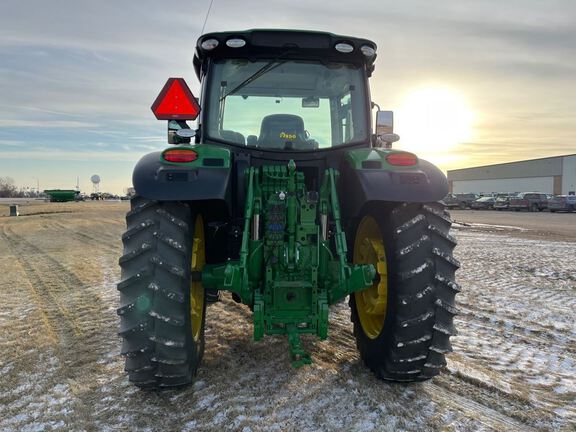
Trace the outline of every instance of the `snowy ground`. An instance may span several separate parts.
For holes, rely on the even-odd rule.
[[[227,298],[208,309],[206,355],[195,384],[188,389],[157,393],[142,392],[129,385],[123,371],[123,361],[118,355],[116,282],[119,276],[117,262],[126,203],[74,203],[63,205],[43,204],[45,210],[67,212],[0,219],[0,376],[0,431],[83,430],[185,430],[294,431],[345,430],[369,431],[424,430],[485,431],[576,430],[576,242],[541,239],[517,228],[522,224],[491,222],[488,211],[475,224],[457,225],[454,233],[460,242],[455,253],[463,265],[457,276],[463,290],[457,302],[462,314],[455,320],[460,334],[452,340],[455,352],[450,355],[447,370],[434,380],[421,384],[397,385],[378,381],[363,366],[356,351],[346,303],[332,309],[329,340],[320,342],[310,338],[305,341],[314,359],[314,365],[295,370],[290,367],[285,339],[268,337],[256,343],[251,340],[250,311]],[[570,222],[576,219],[576,215],[563,215]],[[454,219],[465,221],[465,213]]]

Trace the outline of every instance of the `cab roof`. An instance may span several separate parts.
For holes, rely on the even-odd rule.
[[[193,61],[196,74],[200,80],[203,66],[209,58],[220,59],[231,58],[270,59],[280,56],[284,59],[313,60],[332,62],[341,62],[365,65],[369,77],[373,71],[377,45],[374,42],[366,39],[314,31],[261,29],[251,30],[209,33],[202,35],[197,42]],[[350,44],[353,48],[352,52],[346,53],[340,52],[334,47],[341,43]],[[204,49],[201,44],[210,39],[214,39],[219,42],[214,49]],[[242,39],[246,44],[241,47],[229,47],[226,42],[233,39]],[[364,55],[360,49],[365,46],[371,47],[375,53],[370,56]]]

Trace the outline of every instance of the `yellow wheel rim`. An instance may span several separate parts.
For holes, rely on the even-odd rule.
[[[354,293],[356,306],[362,328],[364,332],[369,338],[374,339],[379,336],[383,328],[387,310],[387,298],[388,292],[386,256],[381,231],[376,221],[370,216],[365,216],[361,221],[357,229],[354,246],[354,254],[353,259],[355,264],[373,264],[376,270],[377,275],[375,281],[372,286],[362,291]]]
[[[204,289],[201,282],[197,281],[191,281],[190,286],[190,316],[192,336],[195,341],[200,340],[204,309]],[[205,248],[204,229],[202,217],[199,214],[195,219],[194,234],[192,245],[191,271],[201,271],[205,263]]]

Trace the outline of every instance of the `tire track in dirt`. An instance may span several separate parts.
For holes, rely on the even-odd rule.
[[[505,373],[493,370],[492,366],[488,360],[479,363],[475,362],[466,356],[455,353],[448,361],[447,371],[436,379],[432,381],[424,383],[425,386],[433,385],[442,388],[441,397],[448,396],[448,402],[452,393],[457,401],[455,408],[462,404],[463,398],[470,401],[471,405],[479,404],[487,408],[474,413],[476,417],[494,417],[492,413],[496,412],[513,422],[523,424],[523,427],[517,426],[511,430],[543,429],[543,425],[551,425],[558,422],[558,416],[554,409],[544,406],[547,400],[546,395],[538,395],[539,399],[535,402],[533,393],[527,393],[525,389],[514,384],[506,382]],[[508,421],[504,421],[503,425],[511,426]],[[558,399],[554,403],[558,406]]]
[[[514,356],[527,344],[542,343],[546,340],[525,338],[511,342],[494,341],[493,335],[501,333],[502,329],[496,325],[480,332],[477,327],[487,327],[473,321],[459,321],[458,328],[474,333],[476,338],[482,339],[485,332],[491,336],[486,342],[491,347],[498,344],[503,353],[501,360],[487,355],[483,347],[467,347],[457,346],[455,355],[449,356],[450,368],[434,380],[423,384],[431,401],[437,404],[441,412],[455,412],[468,418],[473,418],[481,428],[489,430],[522,431],[540,430],[542,424],[553,424],[557,416],[552,408],[562,401],[553,396],[549,406],[547,395],[550,389],[537,393],[539,401],[535,405],[534,400],[526,391],[526,386],[507,381],[520,366],[508,367],[500,370],[496,367],[500,361],[505,365],[515,364],[508,352],[512,347]],[[364,368],[357,352],[349,321],[349,308],[345,303],[331,307],[329,338],[325,341],[303,338],[303,344],[311,353],[314,363],[314,368],[318,367],[342,375],[343,380],[348,376],[363,380],[370,380],[371,374]],[[216,305],[226,317],[224,322],[218,324],[219,331],[226,331],[231,324],[237,326],[239,314],[244,327],[249,331],[249,315],[241,306],[235,306],[230,300],[224,300],[224,304]],[[285,341],[265,338],[264,342],[273,353],[271,357],[267,355],[264,362],[287,355]],[[238,344],[231,344],[237,355],[249,356],[255,351],[244,343],[254,344],[250,341],[244,341]],[[207,352],[211,350],[210,341],[207,342]],[[229,356],[227,352],[220,352],[225,357]],[[230,346],[228,342],[224,342],[223,346]],[[388,384],[378,383],[384,387]]]
[[[67,342],[74,339],[70,336],[74,334],[74,326],[70,324],[68,319],[61,319],[69,316],[69,311],[62,306],[55,298],[55,289],[60,290],[58,285],[47,279],[49,273],[42,279],[38,271],[27,256],[28,249],[22,248],[22,241],[9,230],[4,225],[0,236],[11,250],[13,255],[17,262],[21,265],[28,280],[25,285],[35,306],[36,312],[40,314],[42,323],[43,321],[47,334],[51,342],[55,347],[62,341]],[[38,256],[37,250],[34,250],[34,259]],[[26,325],[22,330],[29,331]]]
[[[88,242],[93,247],[100,249],[104,248],[111,252],[117,253],[121,253],[122,249],[122,246],[119,233],[113,237],[105,234],[105,230],[100,231],[92,224],[88,227],[83,227],[83,231],[76,230],[76,227],[71,227],[59,221],[50,221],[53,225],[61,229],[65,234],[73,237],[82,243]],[[85,229],[89,229],[93,234],[89,234]]]
[[[41,320],[20,319],[11,325],[8,343],[16,347],[36,346],[36,350],[25,349],[24,353],[17,351],[6,356],[7,365],[15,370],[10,381],[15,389],[1,396],[2,402],[0,417],[8,417],[16,412],[26,413],[30,404],[38,406],[45,394],[57,395],[66,389],[65,405],[55,417],[59,419],[56,424],[67,419],[72,412],[78,417],[74,422],[79,429],[89,429],[94,390],[102,386],[97,380],[109,366],[105,360],[112,353],[118,353],[116,334],[117,326],[115,308],[108,297],[100,291],[102,285],[92,285],[82,280],[57,257],[71,257],[71,251],[61,247],[69,245],[70,239],[65,235],[53,240],[53,226],[49,225],[45,234],[38,238],[38,231],[32,231],[35,239],[42,238],[38,245],[29,240],[28,230],[23,230],[23,234],[16,234],[9,223],[0,229],[0,242],[8,246],[16,264],[22,269],[19,283],[20,289],[18,301],[29,306],[28,316],[37,317]],[[82,260],[82,254],[89,260],[94,258],[92,248],[82,248],[73,260]],[[30,384],[22,384],[22,377],[27,377]],[[22,310],[22,305],[15,304],[13,310]],[[95,255],[109,255],[113,252],[103,252]],[[62,403],[54,401],[54,406],[58,407]],[[44,245],[48,247],[49,252],[43,250]],[[89,275],[88,280],[92,280],[94,275]],[[34,328],[39,324],[43,329]],[[49,401],[46,409],[50,409]]]
[[[502,430],[529,431],[536,430],[530,425],[534,420],[521,414],[531,407],[530,402],[504,392],[497,387],[462,374],[452,374],[446,372],[432,381],[421,384],[426,390],[432,401],[440,405],[444,409],[457,411],[474,418],[485,427],[494,430]],[[349,322],[349,309],[347,305],[338,305],[331,310],[331,320],[330,335],[328,341],[314,343],[315,349],[313,356],[315,362],[323,362],[322,366],[328,368],[336,368],[340,362],[348,369],[354,363],[361,367],[361,362]],[[509,414],[516,413],[516,418]]]
[[[499,301],[505,296],[507,302],[516,301],[520,301],[526,303],[536,302],[541,303],[544,301],[556,311],[570,312],[576,308],[576,300],[573,295],[576,291],[576,281],[572,291],[549,292],[552,289],[557,289],[557,287],[549,288],[540,284],[535,287],[525,284],[511,283],[505,280],[486,277],[482,270],[477,271],[470,271],[466,273],[466,280],[473,281],[475,290],[485,290],[499,295],[495,298],[483,298],[482,303],[464,302],[467,299],[466,292],[460,301],[465,303],[467,307],[476,311],[488,311],[492,313],[500,311],[508,305]],[[510,315],[516,318],[519,314],[526,313],[522,310],[509,310]],[[537,320],[532,324],[540,324]]]
[[[55,259],[45,253],[39,248],[21,236],[14,233],[10,228],[4,227],[1,234],[4,240],[11,248],[15,257],[24,270],[28,281],[27,286],[36,305],[36,310],[44,316],[48,333],[57,336],[56,348],[63,360],[72,365],[79,365],[92,362],[96,358],[98,350],[93,349],[101,345],[100,326],[104,312],[107,308],[98,296],[75,275]]]
[[[477,401],[453,391],[447,387],[438,385],[436,382],[427,382],[422,385],[429,393],[432,399],[443,404],[445,406],[458,411],[468,417],[474,418],[487,428],[498,431],[507,430],[528,432],[539,430],[530,426],[523,421],[519,421],[498,410],[494,407],[490,407]],[[475,391],[479,391],[476,387]]]
[[[460,282],[464,289],[457,302],[462,313],[457,319],[457,327],[461,333],[452,341],[459,358],[449,366],[466,382],[482,381],[510,394],[513,399],[525,400],[532,419],[547,418],[553,423],[553,419],[576,417],[576,333],[573,316],[576,305],[576,283],[572,276],[576,271],[573,257],[576,252],[576,245],[568,243],[513,239],[492,234],[459,232],[461,247],[457,252],[463,256],[465,264],[460,271]]]
[[[565,357],[574,357],[576,354],[576,343],[571,341],[565,342],[567,335],[556,331],[544,328],[536,329],[537,328],[523,327],[514,323],[476,311],[467,310],[457,318],[462,326],[464,321],[466,326],[474,327],[485,333],[492,334],[499,332],[502,328],[506,329],[507,334],[519,340],[544,347],[555,347],[565,351]]]
[[[431,388],[428,382],[423,384],[430,398],[444,410],[459,412],[474,419],[485,428],[493,430],[535,431],[534,419],[521,414],[533,408],[529,401],[502,391],[483,382],[479,382],[463,374],[445,374],[440,377],[444,384],[438,384],[438,377]],[[341,380],[354,377],[363,381],[372,379],[371,375],[362,365],[357,352],[349,321],[349,309],[347,305],[342,304],[331,308],[331,324],[329,338],[325,341],[316,341],[312,339],[303,338],[304,345],[310,350],[314,363],[314,368],[319,367],[323,370],[330,370],[339,375]],[[274,352],[271,356],[267,355],[263,362],[271,361],[278,356],[288,356],[286,341],[281,340],[273,341],[268,337],[264,342],[269,345],[273,343],[274,347],[268,347]],[[222,307],[225,315],[236,315],[236,319],[226,316],[226,321],[235,322],[244,310],[233,311],[224,304],[215,307]],[[232,345],[238,356],[238,351],[245,351],[244,355],[249,356],[254,350],[241,343]],[[317,396],[313,389],[307,389],[310,399]],[[405,388],[392,386],[389,391],[399,390],[401,395]],[[230,353],[222,353],[226,358]],[[227,327],[229,322],[220,325]],[[378,384],[386,388],[384,383]],[[515,412],[515,417],[509,414]],[[211,349],[208,343],[207,350]]]
[[[539,256],[526,255],[535,245],[507,237],[495,238],[461,232],[457,253],[463,265],[458,279],[463,288],[458,304],[464,312],[456,319],[460,335],[452,339],[456,351],[448,356],[448,368],[431,382],[401,385],[379,381],[363,366],[356,349],[346,303],[331,307],[329,337],[325,342],[306,337],[303,341],[315,363],[295,371],[290,365],[286,338],[266,336],[261,342],[252,341],[252,317],[248,307],[235,304],[227,293],[220,302],[207,308],[206,353],[194,386],[175,392],[149,393],[138,391],[127,383],[118,352],[115,281],[120,247],[111,247],[120,237],[123,225],[119,211],[98,212],[91,207],[89,212],[64,216],[56,226],[51,217],[26,218],[0,221],[11,229],[0,230],[0,269],[7,274],[0,282],[8,315],[0,311],[0,330],[8,329],[7,343],[0,334],[0,371],[5,375],[0,396],[0,430],[113,430],[117,429],[178,430],[327,430],[488,431],[575,430],[573,363],[572,344],[576,335],[576,328],[567,315],[575,300],[570,296],[574,267],[564,255],[569,248],[562,245],[549,249],[545,243]],[[54,340],[60,341],[58,307],[39,297],[40,308],[31,299],[27,285],[35,281],[37,290],[43,287],[75,319],[62,324],[71,327],[70,337],[76,345],[54,353],[41,347],[27,348],[27,355],[2,365],[6,358],[17,358],[9,351],[18,338],[33,338],[26,333],[42,327],[40,312],[46,313],[49,324],[55,326]],[[70,231],[78,231],[92,238],[74,235]],[[23,319],[10,321],[15,313]]]
[[[505,330],[495,327],[482,327],[469,323],[457,322],[461,335],[454,340],[455,351],[462,355],[462,359],[451,364],[463,380],[474,382],[488,383],[496,389],[506,390],[513,398],[525,400],[539,416],[552,415],[560,406],[567,414],[576,415],[574,400],[575,393],[569,389],[574,387],[574,369],[573,356],[560,346],[555,347],[524,338],[519,338]]]
[[[481,424],[490,429],[501,430],[534,430],[534,419],[521,414],[534,407],[529,400],[503,391],[498,386],[494,386],[488,381],[482,381],[462,373],[452,373],[446,372],[432,381],[423,384],[429,391],[430,398],[445,409],[454,410],[465,413],[478,420]],[[331,308],[329,340],[322,342],[314,343],[315,350],[313,354],[313,360],[323,362],[322,366],[327,368],[334,367],[341,362],[349,368],[352,363],[361,364],[350,324],[349,309],[347,305],[342,304]],[[457,322],[457,328],[466,327],[474,324]],[[515,417],[509,414],[515,412]],[[546,417],[554,418],[550,414]]]

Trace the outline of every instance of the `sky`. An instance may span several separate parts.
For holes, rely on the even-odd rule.
[[[285,28],[318,30],[372,39],[378,46],[377,68],[371,80],[371,97],[383,109],[395,110],[396,131],[401,137],[395,148],[409,150],[447,170],[509,161],[576,153],[576,2],[572,0],[407,0],[401,1],[367,0],[357,3],[340,1],[214,0],[204,32],[265,28]],[[82,191],[91,192],[90,176],[97,173],[102,179],[100,190],[121,194],[131,183],[132,168],[142,155],[167,147],[165,122],[156,120],[149,108],[168,77],[184,77],[196,95],[200,94],[191,61],[211,0],[134,1],[120,0],[3,0],[0,6],[0,177],[11,176],[18,187],[74,188],[78,179]]]

